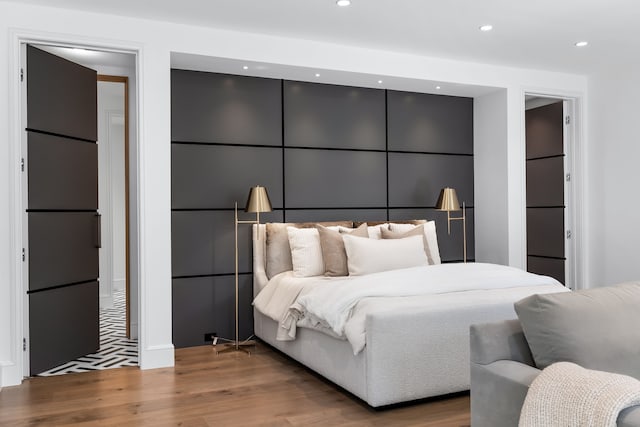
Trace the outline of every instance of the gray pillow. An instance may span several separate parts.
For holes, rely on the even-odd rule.
[[[319,234],[325,272],[325,276],[330,276],[332,277],[349,275],[346,251],[343,239],[341,234],[350,234],[354,236],[368,238],[368,234],[367,223],[363,223],[359,227],[349,231],[337,231],[329,229],[319,224],[317,226]]]
[[[542,369],[555,362],[566,361],[575,363],[585,368],[605,371],[628,375],[640,380],[640,282],[636,282],[606,287],[562,293],[533,295],[515,303],[515,309],[532,352],[537,367]]]
[[[282,272],[293,270],[291,251],[287,230],[287,226],[291,226],[301,228],[309,228],[314,227],[319,223],[313,222],[307,223],[266,223],[266,265],[265,270],[269,279]],[[338,225],[350,228],[353,224],[352,221],[337,221],[335,222],[321,222],[320,224],[328,226],[333,226]]]

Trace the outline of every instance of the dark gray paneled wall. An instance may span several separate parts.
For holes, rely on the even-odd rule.
[[[462,260],[462,224],[452,223],[452,236],[447,236],[446,213],[434,210],[439,190],[446,185],[455,187],[461,200],[467,201],[469,258],[473,259],[473,99],[351,87],[177,70],[172,71],[172,242],[174,344],[179,347],[203,344],[204,333],[212,332],[227,338],[233,335],[234,297],[234,237],[233,204],[236,200],[243,209],[250,187],[257,184],[266,185],[275,211],[261,216],[262,221],[319,221],[345,219],[378,221],[391,219],[436,218],[442,258],[447,261]],[[252,256],[249,225],[239,225],[240,312],[241,338],[252,332]],[[255,218],[242,212],[243,219]]]

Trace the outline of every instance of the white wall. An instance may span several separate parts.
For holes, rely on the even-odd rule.
[[[102,216],[102,247],[100,251],[100,308],[109,308],[113,306],[113,292],[118,289],[124,289],[125,273],[125,199],[124,170],[124,83],[99,81],[97,90],[98,96],[98,143],[99,173],[98,186],[99,212]]]
[[[0,67],[0,132],[5,132],[0,141],[10,141],[9,146],[0,143],[0,159],[7,159],[7,173],[0,175],[0,200],[7,201],[0,210],[0,362],[3,384],[19,383],[21,375],[21,342],[22,318],[19,251],[20,235],[14,228],[19,222],[14,216],[19,210],[15,193],[20,190],[15,176],[20,154],[15,151],[15,141],[21,134],[16,120],[19,104],[15,95],[19,64],[18,37],[97,46],[109,46],[138,51],[138,129],[139,143],[131,173],[137,175],[138,229],[133,239],[139,239],[139,261],[136,266],[140,287],[140,361],[143,368],[173,365],[171,314],[170,107],[170,53],[177,52],[348,72],[373,74],[398,78],[490,86],[506,90],[506,118],[507,144],[495,144],[495,155],[507,159],[507,168],[487,181],[505,179],[508,183],[505,206],[500,207],[494,218],[484,217],[483,221],[507,238],[508,263],[520,267],[524,265],[523,212],[524,206],[520,192],[524,182],[524,160],[518,158],[522,151],[522,124],[523,88],[542,88],[548,91],[565,90],[586,94],[586,78],[582,76],[447,60],[278,37],[218,30],[17,4],[0,1],[0,58],[9,58],[9,67]],[[480,192],[475,199],[476,207],[491,203],[486,193]],[[504,259],[502,243],[500,256],[475,252],[478,257]],[[482,144],[491,142],[482,139],[475,144],[477,150],[484,151]]]
[[[129,222],[130,265],[129,290],[130,332],[132,339],[137,339],[139,330],[138,314],[139,286],[139,253],[134,249],[138,247],[138,228],[139,214],[137,205],[138,195],[137,179],[138,175],[138,130],[137,99],[135,95],[138,91],[136,70],[132,67],[110,66],[97,66],[98,74],[127,77],[129,90],[128,104],[129,120],[129,208],[130,213]]]
[[[475,236],[476,261],[509,265],[509,258],[508,211],[508,196],[507,163],[508,144],[507,91],[503,89],[474,99],[474,152]]]
[[[589,160],[590,179],[588,183],[590,223],[590,270],[592,286],[603,286],[631,280],[640,280],[640,201],[639,193],[640,179],[640,105],[640,67],[609,67],[607,72],[590,76],[589,81],[590,102],[589,115],[590,119]]]

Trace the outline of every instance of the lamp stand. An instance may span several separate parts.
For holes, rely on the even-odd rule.
[[[242,351],[251,354],[249,347],[255,346],[255,341],[251,340],[246,340],[242,342],[239,341],[239,281],[238,258],[238,224],[259,224],[259,212],[256,213],[256,221],[238,221],[238,215],[237,202],[235,202],[234,212],[235,214],[234,218],[235,226],[235,337],[234,341],[228,344],[221,350],[215,352],[218,354],[233,351]]]
[[[450,234],[450,222],[453,220],[462,220],[463,224],[463,259],[465,264],[467,261],[467,249],[466,226],[466,210],[465,202],[462,203],[462,217],[450,217],[450,211],[447,211],[448,234]]]

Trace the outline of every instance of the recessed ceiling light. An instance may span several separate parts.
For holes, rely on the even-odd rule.
[[[337,0],[336,3],[338,6],[343,7],[349,6],[351,3],[351,1],[349,0]]]
[[[243,65],[243,69],[246,70],[249,68],[249,67],[245,65],[244,67]]]
[[[320,77],[320,75],[321,74],[317,73],[316,72],[315,77]]]
[[[435,86],[436,90],[440,90],[441,88],[441,86],[436,86],[436,88]]]
[[[487,31],[491,31],[493,28],[493,26],[489,24],[485,25],[483,25],[479,27],[480,31],[487,32]]]
[[[378,80],[378,83],[381,84],[384,82],[382,80]]]
[[[579,41],[575,43],[575,46],[578,47],[584,47],[588,45],[588,42],[586,41]]]

